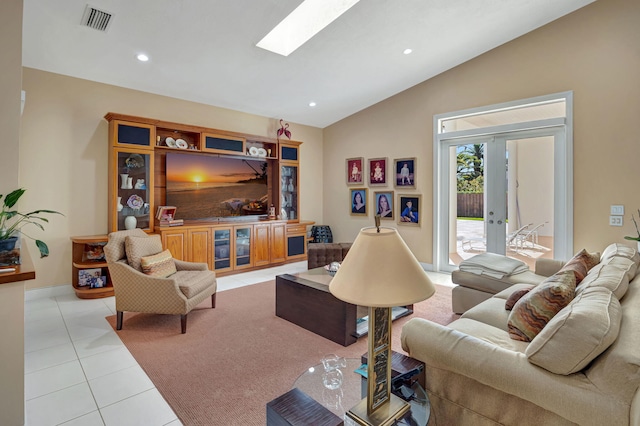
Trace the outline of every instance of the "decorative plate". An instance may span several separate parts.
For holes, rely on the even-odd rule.
[[[129,168],[139,168],[144,167],[144,158],[139,154],[131,154],[125,161],[126,166]]]
[[[261,157],[266,157],[267,155],[267,151],[263,148],[258,148],[257,153],[258,156]]]
[[[177,147],[181,149],[186,149],[188,146],[187,142],[185,140],[181,139],[177,139],[175,142]]]
[[[249,154],[252,156],[258,156],[258,148],[254,146],[249,148]]]
[[[174,148],[176,147],[176,143],[175,139],[171,138],[172,137],[167,137],[165,140],[165,142],[166,146]]]
[[[142,208],[144,204],[144,200],[139,196],[135,194],[131,195],[127,201],[127,205],[131,208],[135,210]]]

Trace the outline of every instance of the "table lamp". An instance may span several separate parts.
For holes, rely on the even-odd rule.
[[[376,217],[376,227],[362,228],[329,286],[330,292],[337,298],[352,304],[369,307],[368,328],[368,338],[367,397],[347,412],[347,416],[360,425],[387,425],[402,417],[411,408],[408,403],[391,393],[391,307],[409,305],[427,299],[435,293],[435,288],[422,267],[398,233],[396,229],[379,226],[379,221]]]

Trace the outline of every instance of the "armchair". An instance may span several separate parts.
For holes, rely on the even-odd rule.
[[[114,289],[117,315],[117,330],[121,330],[124,311],[164,314],[179,314],[181,318],[181,332],[186,333],[187,313],[210,295],[213,309],[215,304],[217,285],[215,272],[209,270],[205,263],[195,263],[172,259],[168,251],[163,252],[159,235],[148,235],[140,229],[110,232],[104,251]],[[158,263],[155,264],[156,269],[146,267],[146,263],[163,255],[164,253],[163,266],[169,265],[169,271],[157,269]],[[144,265],[146,273],[142,271]]]

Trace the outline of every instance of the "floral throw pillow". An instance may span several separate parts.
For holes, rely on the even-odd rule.
[[[572,301],[575,295],[576,277],[572,270],[561,271],[550,277],[534,288],[516,302],[508,318],[508,332],[511,339],[527,342],[532,341],[535,337],[555,315]]]
[[[589,253],[584,249],[579,252],[560,269],[560,271],[565,271],[570,270],[574,272],[576,279],[576,285],[580,284],[590,270],[600,262],[600,257],[599,253]]]

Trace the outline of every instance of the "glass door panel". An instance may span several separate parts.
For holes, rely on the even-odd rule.
[[[231,231],[230,229],[216,229],[214,232],[214,266],[215,270],[221,270],[231,268],[231,241],[230,237]]]
[[[243,227],[241,228],[235,228],[235,266],[251,266],[251,241],[252,227]]]
[[[281,210],[287,215],[282,219],[294,220],[298,218],[298,166],[282,165],[280,170],[280,182],[281,188],[280,192],[281,196]]]
[[[117,214],[117,230],[134,229],[132,228],[150,229],[152,225],[151,221],[150,212],[152,207],[150,204],[150,154],[122,151],[117,151],[117,165],[119,173],[116,204]]]

